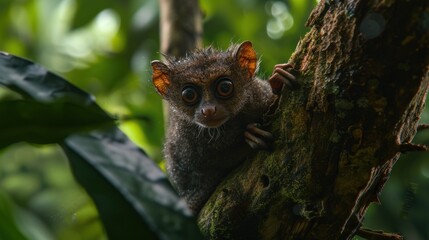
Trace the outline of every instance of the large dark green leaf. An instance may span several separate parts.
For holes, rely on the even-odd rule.
[[[94,101],[94,97],[88,94],[55,74],[51,73],[43,67],[28,60],[11,55],[6,53],[0,52],[0,85],[3,85],[13,90],[30,99],[43,102],[47,102],[57,100],[67,101],[96,109],[99,108]]]
[[[103,208],[100,215],[104,222],[108,234],[111,239],[151,239],[157,237],[161,239],[200,239],[199,230],[184,203],[173,190],[164,174],[145,154],[142,150],[138,148],[121,132],[114,127],[110,132],[106,131],[89,134],[71,136],[62,144],[70,160],[75,177],[87,190],[98,206]]]
[[[41,144],[54,143],[61,141],[67,136],[73,133],[87,131],[105,126],[114,125],[113,119],[104,112],[97,109],[91,108],[73,103],[60,101],[45,103],[25,100],[10,101],[0,102],[0,148],[4,147],[13,143],[24,141]]]
[[[16,142],[23,141],[42,144],[51,143],[60,141],[68,135],[73,133],[90,130],[108,125],[113,125],[113,119],[93,101],[93,97],[37,64],[32,63],[31,61],[3,53],[0,53],[0,85],[3,85],[23,95],[28,100],[22,101],[14,101],[0,102],[0,148]]]
[[[195,221],[184,203],[173,190],[166,177],[153,161],[149,159],[143,151],[137,147],[121,132],[115,126],[107,129],[85,134],[76,134],[68,136],[61,144],[69,158],[71,167],[76,178],[93,199],[98,209],[108,235],[110,239],[202,239]],[[93,97],[74,86],[65,80],[51,73],[42,67],[27,60],[5,54],[0,54],[0,83],[36,102],[33,106],[39,110],[59,118],[48,120],[54,125],[72,121],[56,113],[70,114],[91,113],[86,122],[97,121],[103,122],[107,116],[95,102]],[[30,125],[42,119],[26,105],[21,113],[27,113],[35,117],[33,123],[28,119]],[[10,111],[16,117],[21,115],[9,103],[3,105],[4,111]],[[25,105],[29,102],[17,101],[17,105]],[[60,130],[70,134],[70,129]],[[37,137],[31,141],[36,142],[41,139]],[[21,124],[13,125],[15,128],[26,123]]]

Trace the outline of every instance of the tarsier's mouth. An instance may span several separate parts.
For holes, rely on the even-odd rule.
[[[205,119],[201,119],[198,121],[196,121],[197,124],[202,127],[207,128],[217,128],[223,125],[229,118],[227,117],[223,118],[217,118]]]

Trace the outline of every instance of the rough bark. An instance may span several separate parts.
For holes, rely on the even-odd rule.
[[[218,188],[200,214],[199,223],[203,233],[210,239],[351,239],[359,229],[370,202],[378,202],[378,196],[401,152],[425,149],[410,143],[416,132],[420,114],[423,109],[429,82],[428,66],[429,62],[429,0],[406,0],[356,0],[351,1],[320,1],[307,22],[311,30],[301,41],[290,61],[300,72],[301,87],[294,91],[285,90],[273,119],[271,131],[277,135],[274,152],[261,152],[228,177]]]

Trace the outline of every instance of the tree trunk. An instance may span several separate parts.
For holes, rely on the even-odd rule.
[[[202,13],[199,4],[199,0],[160,0],[160,25],[161,53],[169,56],[182,57],[187,53],[197,48],[202,48],[202,33],[203,29],[202,24]],[[163,100],[163,113],[164,119],[169,119],[168,108],[168,103]],[[169,121],[165,121],[165,129],[168,129]]]
[[[272,131],[277,139],[273,152],[261,152],[252,160],[247,162],[219,186],[199,215],[199,224],[204,235],[211,239],[351,239],[359,230],[366,210],[371,202],[378,202],[378,196],[401,152],[416,150],[425,150],[424,146],[414,145],[410,143],[416,132],[419,117],[423,109],[429,81],[429,0],[406,0],[357,0],[352,1],[320,1],[307,22],[311,29],[298,46],[290,61],[301,74],[299,78],[301,86],[297,91],[285,90],[279,102],[279,107],[272,117]]]
[[[166,55],[179,57],[184,55],[192,50],[202,47],[202,14],[200,9],[198,0],[160,0],[160,10],[161,16],[160,20],[161,26],[161,52]]]

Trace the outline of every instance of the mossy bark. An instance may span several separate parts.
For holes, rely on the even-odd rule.
[[[297,90],[284,90],[273,118],[271,130],[276,136],[274,151],[260,153],[229,176],[217,189],[199,215],[199,225],[208,239],[351,239],[361,226],[364,215],[370,203],[378,201],[378,196],[390,173],[393,165],[402,151],[418,149],[409,144],[415,135],[420,115],[423,109],[429,82],[428,66],[429,62],[429,0],[388,0],[357,1],[320,1],[307,22],[311,30],[300,42],[290,61],[300,73],[299,80],[302,86]]]

